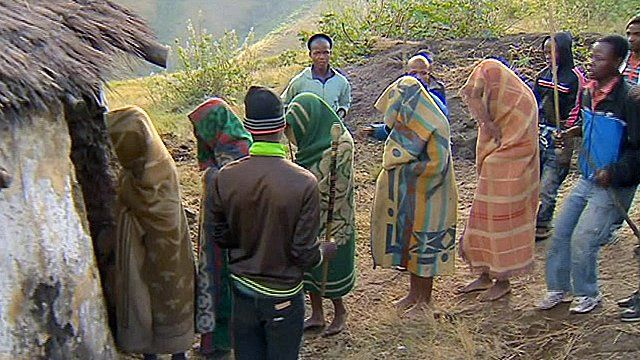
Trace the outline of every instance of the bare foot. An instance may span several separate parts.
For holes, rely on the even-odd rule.
[[[397,311],[403,311],[413,306],[417,303],[417,299],[418,300],[416,296],[410,292],[408,295],[401,299],[395,302],[394,303],[395,306]]]
[[[503,297],[511,292],[510,284],[508,280],[504,280],[500,281],[496,281],[494,285],[490,289],[483,293],[478,296],[478,300],[483,301],[494,301],[499,299]]]
[[[427,302],[417,302],[411,309],[405,313],[403,317],[405,317],[411,320],[420,320],[433,315],[433,311]]]
[[[486,290],[492,287],[493,283],[491,279],[487,276],[483,275],[474,281],[470,283],[464,287],[458,289],[456,293],[463,294],[470,293],[472,292]]]
[[[341,312],[335,314],[332,322],[322,334],[323,337],[327,337],[339,334],[344,330],[347,318],[347,312]]]
[[[315,316],[315,314],[312,314],[312,316],[308,318],[304,321],[303,330],[304,331],[315,330],[319,329],[324,328],[325,324],[324,316]]]

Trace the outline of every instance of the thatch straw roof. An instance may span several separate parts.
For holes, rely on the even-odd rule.
[[[148,49],[159,46],[154,35],[143,19],[110,0],[0,0],[0,118],[14,118],[29,110],[45,110],[71,96],[77,98],[86,95],[96,94],[118,55],[124,53],[147,59]]]

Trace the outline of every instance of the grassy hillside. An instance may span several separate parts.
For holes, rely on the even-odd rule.
[[[156,31],[159,38],[162,42],[172,44],[176,38],[184,37],[187,20],[191,19],[194,23],[205,28],[215,35],[220,35],[226,30],[235,29],[240,35],[245,35],[253,28],[257,36],[261,37],[270,32],[293,13],[306,5],[317,2],[312,0],[158,0],[115,0],[145,17]]]

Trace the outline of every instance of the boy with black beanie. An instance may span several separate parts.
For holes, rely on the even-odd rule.
[[[303,332],[304,311],[303,272],[323,262],[323,253],[330,258],[335,255],[335,244],[319,243],[317,237],[320,221],[319,195],[316,178],[313,174],[285,158],[286,150],[280,142],[285,126],[283,106],[279,97],[269,89],[262,87],[250,87],[245,99],[245,127],[255,138],[250,150],[250,156],[225,165],[207,185],[209,212],[204,214],[204,225],[220,247],[229,249],[229,268],[231,273],[234,302],[232,319],[235,359],[297,359]]]

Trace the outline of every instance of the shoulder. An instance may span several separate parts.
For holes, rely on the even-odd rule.
[[[306,80],[306,79],[311,77],[311,68],[309,67],[307,67],[300,72],[291,79],[291,83],[295,83]]]
[[[633,104],[637,107],[639,107],[640,105],[640,86],[636,85],[632,85],[628,83],[625,80],[625,85],[627,88],[626,92],[627,102]]]
[[[250,158],[247,156],[240,159],[228,162],[228,163],[218,170],[212,169],[207,170],[207,173],[212,172],[218,177],[222,177],[227,176],[241,170]],[[206,174],[204,175],[209,177]]]
[[[341,70],[337,69],[334,69],[336,79],[337,79],[342,83],[345,85],[349,85],[349,81],[348,79]]]
[[[288,160],[285,160],[286,166],[288,166],[291,172],[302,180],[306,181],[314,185],[317,184],[317,180],[315,176],[312,172],[297,164]]]
[[[307,188],[317,187],[317,180],[314,174],[308,170],[297,164],[289,160],[285,159],[281,159],[279,166],[278,172],[283,179],[281,180],[290,184],[296,184],[301,185]]]

